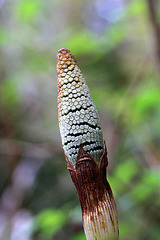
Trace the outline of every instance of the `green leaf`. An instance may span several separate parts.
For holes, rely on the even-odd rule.
[[[149,87],[147,88],[140,92],[140,93],[135,100],[136,111],[141,112],[141,113],[147,111],[148,111],[154,107],[155,105],[160,103],[160,98],[159,89],[155,88],[151,88]]]
[[[39,233],[40,231],[40,235],[41,237],[45,237],[47,238],[53,236],[58,230],[62,228],[62,226],[66,223],[67,219],[67,216],[65,212],[61,210],[55,209],[47,209],[38,214],[35,218],[35,232],[37,229]]]
[[[1,28],[0,31],[0,46],[6,43],[7,38],[7,34],[6,30],[5,30]]]
[[[123,237],[128,236],[129,232],[130,234],[132,230],[132,227],[130,223],[128,222],[123,221],[119,221],[119,226],[120,238],[125,238]]]
[[[128,109],[128,112],[126,112],[128,121],[128,124],[132,127],[133,124],[137,124],[136,125],[144,122],[145,123],[149,120],[154,117],[156,113],[159,108],[160,102],[160,96],[158,88],[154,87],[153,84],[148,84],[147,86],[139,88],[135,94],[132,98],[128,99],[128,106],[125,107]]]
[[[118,166],[117,167],[114,171],[114,175],[110,176],[109,177],[108,179],[111,185],[114,190],[115,191],[120,193],[121,192],[125,189],[126,189],[126,184],[128,184],[134,176],[135,176],[139,169],[137,162],[133,159],[127,160],[129,161],[124,162]]]
[[[81,234],[78,234],[72,237],[71,240],[86,240],[85,234],[83,233],[79,233]]]
[[[13,107],[11,106],[15,106],[18,103],[19,99],[19,97],[15,83],[13,80],[14,79],[7,79],[1,86],[0,91],[1,101],[3,101],[3,103],[7,105]]]
[[[155,170],[150,170],[146,171],[142,178],[137,185],[136,185],[131,194],[134,199],[138,202],[141,202],[145,200],[153,194],[156,190],[160,188],[160,173],[159,169]]]
[[[82,54],[85,53],[92,51],[91,50],[95,48],[95,43],[91,35],[91,34],[84,32],[81,32],[77,33],[73,36],[69,38],[68,42],[66,42],[66,39],[64,45],[66,45],[64,46],[72,51],[70,52],[74,52],[75,56],[76,55],[80,53]]]
[[[104,34],[104,44],[106,48],[107,46],[108,50],[111,50],[115,48],[119,45],[122,40],[123,42],[123,40],[127,33],[126,30],[122,24],[118,23],[113,26],[107,29],[106,34],[105,36]],[[106,42],[106,38],[107,40],[107,45]]]
[[[127,161],[122,163],[115,171],[115,174],[117,178],[121,180],[121,181],[125,183],[127,182],[137,173],[138,169],[137,163],[136,163],[134,159],[131,159]]]
[[[17,17],[20,22],[25,22],[32,21],[37,15],[39,11],[40,5],[40,1],[34,0],[35,1],[31,0],[22,0],[24,1],[20,0],[18,4],[16,4],[15,12],[15,16]]]
[[[146,12],[147,8],[146,1],[142,0],[141,1],[137,0],[133,0],[135,1],[131,1],[128,7],[128,12],[129,16],[133,16],[142,15]]]

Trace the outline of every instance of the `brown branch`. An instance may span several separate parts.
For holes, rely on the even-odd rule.
[[[150,18],[151,24],[153,29],[153,33],[155,44],[155,56],[157,64],[158,69],[160,72],[160,27],[158,23],[157,10],[156,12],[157,6],[157,1],[155,0],[147,0],[148,10]]]

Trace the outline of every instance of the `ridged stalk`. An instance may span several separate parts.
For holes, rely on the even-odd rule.
[[[82,212],[83,225],[87,240],[119,240],[118,220],[118,216],[115,202],[112,191],[106,178],[106,168],[108,164],[106,145],[103,142],[101,126],[97,110],[94,104],[90,93],[80,69],[73,55],[66,49],[60,49],[57,56],[58,102],[58,113],[60,132],[65,156],[72,180],[77,190],[81,206]]]

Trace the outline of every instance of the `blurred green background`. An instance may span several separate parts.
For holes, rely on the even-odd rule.
[[[121,240],[159,240],[160,232],[160,28],[160,2],[148,0],[55,0],[0,0],[0,240],[85,240],[81,219],[81,212],[76,190],[67,171],[62,149],[58,126],[57,113],[56,56],[58,49],[63,47],[67,48],[74,54],[85,77],[91,93],[100,115],[104,138],[107,143],[109,155],[108,179],[113,190],[118,209]]]

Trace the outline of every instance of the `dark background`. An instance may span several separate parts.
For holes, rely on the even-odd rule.
[[[57,117],[56,56],[58,49],[63,47],[68,48],[75,57],[85,77],[94,101],[100,115],[105,141],[106,139],[109,155],[108,179],[112,187],[118,208],[121,240],[159,240],[160,232],[159,224],[160,220],[160,28],[160,1],[140,0],[46,0],[0,0],[0,240],[79,240],[85,239],[81,221],[81,211],[76,191],[68,173],[62,149]]]

